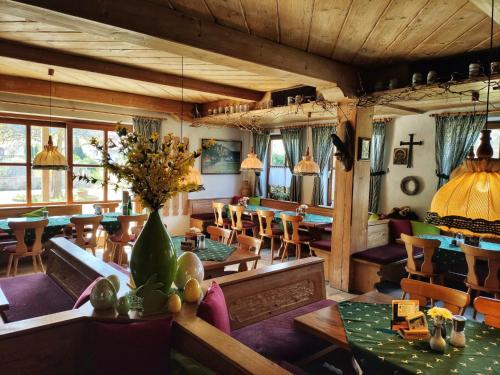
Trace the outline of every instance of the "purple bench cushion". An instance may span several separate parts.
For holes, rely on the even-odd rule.
[[[310,242],[310,247],[312,248],[316,248],[320,250],[327,251],[331,251],[331,239],[326,239],[328,240],[317,240]]]
[[[413,235],[412,228],[410,220],[398,219],[391,219],[389,222],[389,230],[391,241],[395,241],[396,239],[400,239],[402,233],[412,236]]]
[[[9,310],[3,311],[8,322],[13,322],[68,310],[71,310],[75,302],[73,299],[48,276],[43,273],[13,277],[0,279],[0,287],[4,293],[9,302]]]
[[[294,327],[294,318],[319,309],[336,304],[331,300],[322,300],[287,312],[233,331],[231,332],[232,337],[269,359],[278,363],[282,361],[291,362],[295,362],[300,358],[313,354],[329,346],[329,343],[299,329]]]
[[[329,225],[324,227],[323,230],[328,233],[332,233],[333,229],[332,228],[332,224]]]
[[[359,259],[378,264],[384,265],[399,261],[407,258],[407,253],[404,245],[400,244],[390,243],[386,245],[373,248],[360,252],[354,254],[352,258]],[[420,255],[421,251],[420,249],[415,249],[415,254]]]

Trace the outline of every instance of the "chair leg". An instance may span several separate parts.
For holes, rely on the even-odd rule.
[[[17,270],[18,266],[19,257],[15,256],[14,261],[14,265],[13,274],[14,278],[17,274]]]
[[[404,300],[406,296],[406,293],[407,292],[403,291],[401,299]],[[407,277],[409,279],[411,279],[411,274],[409,273]]]
[[[430,284],[434,284],[434,280],[435,281],[433,277],[429,277],[429,280]],[[434,300],[432,298],[430,299],[431,307],[434,307]]]
[[[288,242],[284,242],[282,255],[281,260],[281,262],[284,262],[285,254],[288,258],[288,247],[289,243]]]
[[[473,319],[475,320],[477,315],[477,311],[473,306]],[[476,291],[477,293],[476,298],[480,296],[481,291]],[[472,298],[471,299],[472,301]]]
[[[33,269],[36,274],[38,272],[37,261],[35,254],[34,256],[33,254],[32,259]]]
[[[14,254],[10,254],[8,259],[8,263],[6,275],[7,277],[10,276],[11,269],[13,261]]]
[[[96,256],[96,248],[94,247],[92,247],[91,250],[94,256]]]
[[[271,236],[271,264],[273,264],[274,258],[274,250],[275,252],[274,245],[274,236]]]
[[[124,249],[124,246],[121,245],[117,245],[118,255],[118,260],[117,264],[121,266],[122,265]]]
[[[300,259],[301,257],[301,244],[296,244],[296,260]]]
[[[38,254],[37,257],[39,264],[40,267],[42,272],[45,273],[45,271],[42,259],[40,254]]]

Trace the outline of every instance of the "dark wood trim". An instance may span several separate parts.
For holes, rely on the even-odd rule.
[[[3,56],[25,61],[30,61],[47,65],[63,67],[130,79],[173,87],[182,87],[181,76],[146,69],[128,65],[89,57],[85,56],[61,52],[53,49],[42,48],[6,40],[0,40],[0,56]],[[185,77],[183,81],[184,88],[201,92],[231,97],[233,98],[254,101],[260,101],[264,93],[257,91]]]

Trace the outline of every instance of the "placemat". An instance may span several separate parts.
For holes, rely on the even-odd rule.
[[[384,375],[391,374],[463,374],[498,374],[500,367],[500,330],[474,321],[467,321],[465,331],[467,347],[463,348],[456,348],[448,344],[446,351],[442,353],[435,352],[430,349],[428,340],[418,341],[406,341],[390,329],[391,305],[348,302],[341,302],[339,308],[348,340],[357,361],[363,370],[368,374]],[[450,323],[447,332],[451,332]]]
[[[206,247],[205,249],[201,249],[194,252],[200,259],[202,261],[214,261],[223,262],[236,250],[236,246],[230,246],[208,239],[205,240]],[[177,251],[177,255],[180,256],[183,252],[181,249],[181,243],[185,236],[176,236],[171,238]]]

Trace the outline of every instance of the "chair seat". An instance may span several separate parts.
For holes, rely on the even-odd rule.
[[[13,244],[3,247],[2,251],[6,252],[11,254],[16,253],[16,244]],[[32,246],[27,246],[27,252],[30,252],[32,250]]]
[[[109,240],[112,242],[118,243],[122,243],[122,234],[120,233],[116,233],[109,236]],[[130,234],[129,242],[135,242],[136,239],[136,235],[134,234]]]
[[[299,233],[299,242],[304,243],[309,243],[312,241],[314,241],[314,237],[309,234],[303,233]],[[289,240],[284,239],[284,241],[292,243],[295,243],[295,241]]]
[[[385,265],[406,259],[407,259],[407,253],[404,245],[392,243],[381,246],[368,249],[354,254],[353,257],[354,259],[358,259],[377,264],[381,265]],[[419,249],[415,249],[416,255],[419,255],[423,252]]]
[[[312,249],[316,249],[330,252],[331,250],[331,240],[329,239],[325,240],[316,240],[309,243],[309,244]]]
[[[252,221],[242,220],[242,225],[243,229],[251,229],[257,227],[257,224]]]

